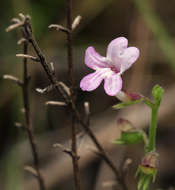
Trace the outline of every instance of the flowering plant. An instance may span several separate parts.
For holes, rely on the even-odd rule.
[[[107,49],[107,53],[106,57],[104,57],[98,54],[93,47],[88,47],[85,54],[85,64],[90,68],[96,71],[86,76],[81,80],[80,85],[81,89],[85,91],[90,91],[94,90],[99,86],[103,79],[104,79],[104,88],[106,93],[111,96],[114,96],[120,92],[122,88],[122,80],[121,76],[125,71],[131,67],[134,62],[138,59],[139,55],[139,49],[135,47],[127,47],[128,45],[128,40],[124,37],[118,37],[110,42]]]
[[[139,174],[139,180],[137,188],[139,190],[148,190],[149,185],[152,177],[154,182],[155,181],[157,170],[155,163],[157,162],[156,143],[156,135],[158,111],[163,94],[163,89],[158,85],[154,85],[152,92],[155,101],[153,101],[139,94],[127,93],[122,91],[122,80],[121,76],[125,71],[131,67],[134,62],[138,59],[140,53],[138,48],[134,47],[128,47],[128,40],[122,36],[111,41],[107,48],[107,53],[106,58],[98,54],[93,47],[88,47],[85,54],[85,64],[96,72],[89,74],[82,79],[80,83],[80,88],[84,91],[92,91],[96,89],[101,83],[104,78],[104,88],[106,93],[110,96],[116,96],[122,103],[113,106],[114,109],[119,109],[139,103],[144,102],[152,111],[152,115],[151,122],[148,135],[142,130],[136,129],[138,128],[133,128],[130,122],[124,119],[120,120],[118,127],[120,127],[121,133],[121,138],[117,139],[112,143],[116,144],[125,145],[138,143],[143,142],[145,146],[145,156],[142,162],[138,167],[136,174],[138,176]]]

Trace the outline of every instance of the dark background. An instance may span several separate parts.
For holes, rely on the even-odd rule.
[[[135,46],[139,48],[141,53],[139,58],[132,68],[124,74],[123,78],[124,82],[124,89],[131,92],[138,92],[151,97],[151,89],[156,84],[161,85],[165,90],[165,94],[161,110],[158,132],[157,144],[160,161],[160,171],[155,184],[155,188],[167,189],[171,187],[175,186],[175,170],[174,163],[175,157],[174,150],[175,146],[174,139],[175,135],[174,124],[174,104],[175,88],[174,84],[175,74],[175,47],[174,43],[175,27],[174,21],[175,15],[175,1],[171,0],[168,1],[158,0],[149,1],[144,0],[73,0],[73,19],[78,15],[82,15],[82,20],[80,25],[76,30],[73,37],[73,55],[77,94],[77,104],[83,115],[83,101],[89,101],[90,103],[93,127],[102,143],[118,166],[124,157],[130,157],[134,160],[127,176],[127,183],[130,184],[129,189],[136,189],[136,180],[134,177],[137,166],[143,155],[143,145],[125,147],[112,145],[111,142],[115,138],[119,137],[119,130],[116,131],[116,119],[120,114],[128,119],[132,118],[131,122],[138,127],[147,129],[149,121],[149,111],[144,112],[145,106],[135,107],[122,113],[114,111],[110,108],[118,101],[115,98],[107,96],[104,92],[102,85],[93,92],[82,92],[79,88],[79,83],[82,77],[91,71],[84,64],[84,53],[86,48],[91,45],[95,47],[100,54],[105,55],[106,48],[110,41],[120,36],[128,38],[129,42],[129,46]],[[11,74],[20,78],[22,77],[22,61],[14,55],[22,52],[22,47],[16,44],[20,36],[20,31],[16,30],[6,33],[5,30],[10,24],[10,20],[14,17],[18,17],[19,13],[27,14],[31,15],[34,34],[38,42],[48,61],[53,61],[55,66],[58,79],[63,81],[68,84],[66,53],[66,37],[63,33],[53,30],[48,30],[48,25],[53,24],[60,24],[65,25],[65,18],[66,14],[65,5],[65,0],[2,0],[0,8],[0,95],[0,189],[7,190],[37,189],[37,185],[33,176],[22,168],[27,165],[32,165],[32,159],[26,135],[24,130],[15,127],[14,122],[23,122],[24,116],[21,110],[23,106],[21,89],[10,81],[3,80],[2,76],[5,74]],[[31,77],[30,90],[30,99],[33,128],[37,139],[41,167],[49,190],[62,189],[73,189],[71,169],[71,162],[70,158],[60,151],[54,149],[52,145],[58,142],[67,143],[70,137],[69,118],[69,111],[65,108],[51,107],[47,107],[43,104],[48,100],[58,100],[54,92],[45,95],[41,95],[36,92],[35,88],[45,88],[49,83],[45,74],[38,63],[30,63],[29,68]],[[92,150],[92,145],[86,146],[89,141],[86,136],[84,138],[86,143],[81,144],[80,153],[82,156],[81,161],[82,183],[83,189],[112,189],[103,185],[103,181],[113,180],[113,177],[108,170],[99,157],[94,154]],[[67,161],[70,165],[66,170]],[[112,121],[114,127],[110,128]],[[67,160],[64,164],[61,160]],[[34,55],[31,48],[30,53]],[[81,153],[82,148],[85,152]]]

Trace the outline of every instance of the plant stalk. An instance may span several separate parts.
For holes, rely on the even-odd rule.
[[[71,97],[71,101],[75,104],[74,84],[74,80],[73,65],[72,45],[72,0],[67,0],[66,3],[67,24],[67,28],[69,29],[69,32],[65,34],[67,34],[67,55],[68,61],[67,59],[68,65],[68,73],[70,85]],[[72,108],[72,106],[70,106],[71,116],[71,137],[72,141],[71,150],[73,154],[72,159],[73,168],[74,180],[75,188],[76,190],[80,190],[81,189],[80,180],[80,173],[78,161],[77,148],[76,129],[76,121],[74,112]]]
[[[147,152],[150,152],[155,150],[156,148],[156,134],[157,124],[158,114],[158,110],[159,106],[155,105],[153,105],[152,110],[152,115],[151,122],[149,130],[149,143],[147,148]]]
[[[27,58],[24,58],[23,61],[23,83],[22,87],[23,93],[23,98],[25,113],[25,125],[30,145],[33,158],[34,167],[37,173],[37,179],[40,189],[40,190],[44,190],[46,189],[45,187],[44,180],[40,172],[39,167],[39,161],[37,149],[34,137],[32,130],[31,124],[30,113],[30,108],[28,92],[29,86],[29,80],[28,71],[27,62]],[[24,41],[23,49],[23,53],[27,55],[28,51],[28,40]],[[24,32],[22,29],[22,33],[24,34]]]

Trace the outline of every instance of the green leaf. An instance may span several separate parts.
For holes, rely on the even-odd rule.
[[[117,104],[112,107],[115,109],[121,109],[132,105],[137,104],[141,102],[142,102],[142,98],[138,100],[125,102]]]

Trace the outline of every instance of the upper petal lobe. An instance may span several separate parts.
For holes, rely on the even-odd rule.
[[[138,48],[134,47],[130,47],[126,49],[125,49],[124,53],[120,56],[120,62],[121,64],[120,73],[122,73],[131,67],[134,62],[138,59],[140,53]]]
[[[118,58],[119,55],[123,53],[123,51],[127,48],[128,42],[128,40],[127,39],[123,37],[118,37],[120,38],[117,38],[111,41],[109,45],[108,44],[107,53],[107,58],[110,59],[118,71],[119,69],[120,71],[120,65],[121,67],[120,60]]]
[[[94,48],[93,47],[89,47],[86,49],[85,56],[85,64],[90,68],[96,70],[99,68],[103,68],[108,67],[107,59],[96,52]]]

